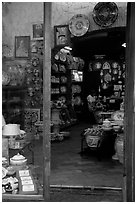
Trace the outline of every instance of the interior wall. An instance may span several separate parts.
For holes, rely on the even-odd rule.
[[[2,13],[2,43],[8,45],[11,49],[14,57],[14,44],[15,36],[32,36],[32,23],[40,22],[43,21],[43,2],[7,2],[3,4]],[[55,25],[59,25],[68,24],[70,19],[76,14],[84,14],[89,18],[90,24],[89,32],[93,30],[97,30],[101,28],[97,25],[96,25],[92,17],[92,13],[93,9],[97,2],[53,2],[52,5],[52,29]],[[117,5],[119,9],[118,19],[116,21],[112,26],[114,27],[119,26],[125,26],[126,24],[126,14],[127,2],[116,2]],[[52,48],[54,45],[54,36],[53,29],[52,30],[52,37],[53,35]]]

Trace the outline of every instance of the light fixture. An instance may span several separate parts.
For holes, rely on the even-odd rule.
[[[126,47],[126,43],[123,43],[122,46],[125,47]]]

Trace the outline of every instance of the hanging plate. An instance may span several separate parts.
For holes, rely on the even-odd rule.
[[[111,67],[109,63],[110,62],[105,62],[103,65],[103,69],[111,69]]]
[[[118,9],[117,5],[113,2],[99,2],[99,4],[98,2],[94,8],[93,13],[93,18],[96,24],[97,24],[102,27],[107,27],[113,24],[116,20],[118,16]]]
[[[112,68],[119,68],[119,64],[117,62],[113,62],[112,64]]]
[[[102,64],[99,62],[95,62],[94,67],[93,65],[93,70],[97,70],[101,69]]]
[[[104,76],[104,80],[107,82],[110,82],[112,78],[110,74],[108,73]]]
[[[87,17],[87,16],[80,14],[78,14],[74,16],[70,19],[69,25],[69,29],[72,35],[73,34],[75,36],[80,37],[78,36],[82,36],[88,31],[89,27],[89,21]]]

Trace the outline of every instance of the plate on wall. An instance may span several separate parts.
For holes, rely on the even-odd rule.
[[[72,35],[79,37],[77,36],[82,36],[88,31],[89,27],[89,21],[86,15],[80,14],[76,14],[78,15],[75,15],[70,19],[69,24],[69,29],[71,33],[72,34],[74,34]]]
[[[93,70],[97,70],[101,69],[102,65],[101,62],[95,62],[93,66]]]
[[[102,27],[107,27],[112,25],[116,20],[118,16],[118,8],[116,4],[117,3],[111,2],[99,2],[99,4],[98,2],[94,8],[93,13],[93,18],[96,24]]]

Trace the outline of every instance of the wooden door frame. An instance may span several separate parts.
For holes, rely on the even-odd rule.
[[[127,14],[126,45],[126,66],[125,95],[125,128],[124,157],[124,183],[123,187],[124,199],[125,202],[131,202],[135,201],[135,112],[134,108],[135,106],[134,91],[135,71],[135,2],[128,2],[127,5]]]
[[[44,39],[44,46],[43,65],[43,192],[44,200],[46,201],[50,201],[50,153],[51,155],[50,150],[51,147],[50,142],[50,132],[51,114],[50,115],[51,106],[50,108],[51,102],[51,94],[50,96],[51,90],[51,45],[51,9],[52,3],[50,2],[45,2],[44,5],[44,11],[43,9],[44,17],[44,27],[43,31]]]
[[[124,156],[125,154],[124,163],[124,188],[123,186],[124,194],[124,201],[130,201],[130,202],[135,200],[135,168],[135,131],[134,127],[135,123],[134,104],[134,87],[135,65],[135,8],[135,4],[135,2],[127,3],[127,30],[126,34],[127,34],[126,42],[127,46],[126,51],[126,80],[125,103],[125,149]],[[50,117],[51,119],[50,112],[50,102],[51,98],[50,94],[51,88],[50,86],[51,82],[51,13],[52,2],[45,2],[44,5],[44,50],[43,73],[43,129],[43,160],[44,164],[43,173],[44,177],[43,182],[44,201],[50,201]]]

